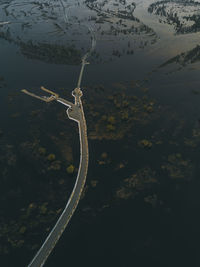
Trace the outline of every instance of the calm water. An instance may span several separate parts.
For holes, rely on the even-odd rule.
[[[0,242],[1,266],[26,266],[44,240],[66,203],[75,180],[79,159],[79,141],[76,125],[66,117],[64,108],[56,103],[46,104],[22,94],[20,90],[24,88],[40,93],[39,88],[42,85],[69,99],[78,79],[80,68],[81,57],[90,49],[93,40],[96,44],[88,59],[90,64],[86,66],[82,82],[84,105],[88,129],[90,156],[90,163],[86,189],[82,200],[70,223],[45,266],[118,266],[123,267],[164,266],[199,266],[200,180],[199,150],[200,140],[200,91],[199,87],[200,53],[199,41],[200,37],[199,13],[200,1],[177,0],[160,2],[149,0],[101,1],[36,1],[8,0],[0,2],[0,22],[8,22],[0,26],[0,172],[1,193]],[[74,168],[73,174],[67,169],[71,164]]]

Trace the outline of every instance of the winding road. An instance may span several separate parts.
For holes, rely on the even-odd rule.
[[[66,206],[54,227],[47,237],[42,246],[37,253],[31,262],[27,267],[39,267],[44,265],[48,257],[55,246],[66,227],[70,220],[78,204],[85,184],[87,173],[89,156],[88,151],[87,128],[81,99],[82,93],[81,89],[77,88],[72,91],[72,94],[75,100],[74,103],[72,103],[60,97],[56,94],[43,87],[41,89],[52,94],[50,97],[41,97],[29,92],[26,90],[21,90],[25,93],[32,96],[40,99],[46,102],[49,102],[53,100],[63,104],[68,107],[67,112],[68,118],[75,121],[78,123],[80,142],[80,160],[78,173],[74,187]]]

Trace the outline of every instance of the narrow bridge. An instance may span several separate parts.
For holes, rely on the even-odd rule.
[[[57,222],[47,237],[42,246],[37,253],[31,262],[27,267],[39,267],[44,265],[48,257],[55,246],[66,227],[70,220],[78,204],[85,184],[87,173],[89,156],[88,151],[87,128],[81,99],[82,93],[81,88],[75,88],[72,92],[74,99],[74,104],[64,99],[59,97],[59,95],[43,87],[41,87],[42,90],[47,92],[51,94],[51,97],[39,96],[33,94],[24,89],[22,92],[46,102],[50,102],[54,100],[68,107],[67,112],[68,118],[75,121],[78,123],[80,143],[80,160],[78,173],[74,187],[69,199],[62,213]]]

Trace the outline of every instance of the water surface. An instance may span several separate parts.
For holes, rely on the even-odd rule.
[[[51,266],[79,265],[88,266],[170,266],[199,266],[200,262],[198,254],[199,246],[199,189],[200,99],[199,79],[200,59],[199,1],[176,0],[159,2],[151,0],[83,1],[33,1],[7,0],[0,3],[0,21],[5,23],[0,24],[0,120],[0,152],[1,194],[0,249],[2,266],[26,266],[42,243],[66,203],[75,180],[79,159],[79,141],[76,125],[66,117],[64,108],[56,103],[46,104],[23,95],[20,90],[24,88],[38,93],[41,85],[57,92],[63,97],[71,101],[71,92],[76,85],[81,66],[81,58],[90,51],[82,82],[83,98],[88,130],[90,153],[90,163],[85,193],[76,212],[69,225],[46,265]],[[92,52],[91,45],[94,40],[96,44]]]

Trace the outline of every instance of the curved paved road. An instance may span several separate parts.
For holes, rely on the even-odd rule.
[[[89,160],[88,151],[87,128],[84,113],[82,104],[81,100],[82,92],[80,88],[76,88],[72,93],[75,99],[75,103],[73,104],[61,98],[56,98],[57,101],[69,107],[67,110],[67,114],[69,118],[77,122],[79,127],[80,147],[80,161],[78,173],[75,185],[72,192],[67,204],[56,224],[51,231],[42,246],[28,266],[31,267],[38,267],[43,266],[49,255],[55,246],[60,237],[65,229],[77,206],[82,192],[85,184],[87,174],[88,166],[88,158]]]

